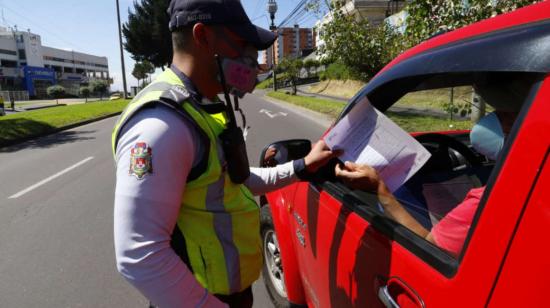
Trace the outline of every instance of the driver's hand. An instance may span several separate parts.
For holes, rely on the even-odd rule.
[[[337,178],[341,180],[347,186],[353,189],[376,192],[378,192],[379,187],[384,184],[380,177],[375,169],[365,164],[357,164],[348,161],[341,167],[338,163],[335,168],[335,174]]]
[[[327,144],[326,144],[324,140],[319,140],[313,147],[309,154],[304,158],[305,162],[306,169],[309,173],[313,173],[330,161],[331,159],[340,155],[344,152],[340,150],[331,151]]]

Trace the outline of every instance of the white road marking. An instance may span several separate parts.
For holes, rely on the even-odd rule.
[[[260,112],[265,114],[271,118],[274,118],[278,116],[285,116],[285,117],[289,114],[281,112],[273,113],[270,111],[265,109],[261,109]]]
[[[23,190],[9,197],[8,199],[14,199],[20,197],[25,194],[51,181],[76,168],[84,164],[93,159],[95,158],[93,157],[89,157],[85,159],[49,177]]]

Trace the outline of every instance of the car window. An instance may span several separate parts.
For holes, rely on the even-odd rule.
[[[473,118],[481,118],[483,125],[500,128],[507,137],[503,142],[513,143],[513,137],[510,131],[521,109],[538,77],[522,74],[489,73],[482,76],[478,75],[467,78],[462,77],[457,84],[445,84],[435,87],[430,82],[434,79],[426,76],[426,82],[418,83],[393,103],[384,113],[404,130],[412,134],[432,155],[426,164],[411,178],[403,185],[393,192],[395,198],[411,217],[430,234],[414,234],[421,240],[405,246],[414,250],[417,243],[426,242],[451,258],[458,259],[463,250],[465,241],[471,229],[475,232],[472,221],[477,212],[489,178],[499,172],[495,167],[501,156],[493,157],[489,145],[495,140],[476,132],[473,145],[469,135],[476,122]],[[401,223],[388,215],[380,201],[372,207],[394,223]],[[371,101],[375,107],[379,102]]]

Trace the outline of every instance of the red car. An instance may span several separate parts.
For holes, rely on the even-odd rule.
[[[433,155],[420,171],[396,192],[397,197],[411,215],[428,230],[457,205],[471,188],[486,186],[461,252],[454,256],[385,216],[374,194],[352,190],[334,178],[334,164],[327,166],[307,182],[303,181],[266,195],[262,212],[262,235],[264,242],[264,281],[276,307],[306,305],[312,307],[484,307],[547,307],[545,291],[550,288],[550,247],[547,236],[550,223],[550,163],[547,159],[550,148],[550,2],[543,2],[433,38],[411,49],[394,60],[353,98],[341,114],[340,119],[358,104],[368,101],[380,111],[391,114],[390,106],[407,106],[407,102],[434,99],[452,92],[456,102],[471,101],[473,87],[488,81],[502,81],[502,91],[511,91],[508,81],[515,79],[529,84],[528,94],[521,98],[520,112],[498,159],[493,161],[476,152],[470,144],[468,129],[433,133],[412,134]],[[311,146],[307,140],[290,140],[273,144],[285,148],[278,159],[278,163],[305,156]],[[507,104],[505,99],[496,105],[487,100],[488,108],[501,108]]]

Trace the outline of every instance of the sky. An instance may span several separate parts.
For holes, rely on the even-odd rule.
[[[41,36],[42,45],[81,52],[108,58],[110,76],[115,79],[110,91],[122,90],[122,70],[117,23],[116,0],[0,0],[0,24],[5,27],[17,25],[18,30],[28,30]],[[249,17],[256,25],[268,28],[270,23],[266,8],[267,0],[241,0],[243,5]],[[276,15],[275,24],[278,25],[298,4],[299,0],[277,0],[279,9]],[[135,62],[125,50],[124,55],[128,89],[132,86],[137,86],[138,82],[131,74]],[[119,0],[122,24],[127,21],[129,8],[133,10],[134,0]],[[310,26],[314,24],[316,18],[312,17],[305,21],[304,26]]]

